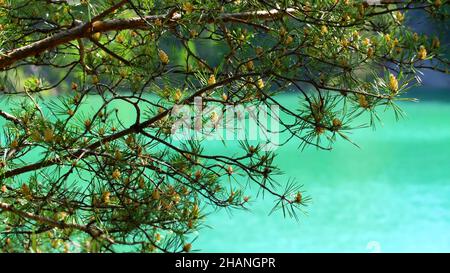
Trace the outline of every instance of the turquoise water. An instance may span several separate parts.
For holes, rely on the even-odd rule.
[[[419,103],[409,103],[401,104],[408,116],[397,122],[392,113],[381,114],[385,126],[378,126],[377,130],[363,129],[354,131],[350,138],[362,148],[356,147],[343,140],[339,140],[332,151],[323,151],[312,148],[301,151],[297,149],[298,143],[291,142],[277,150],[278,156],[277,162],[284,174],[277,179],[281,184],[295,178],[313,199],[306,210],[307,214],[300,214],[298,222],[279,213],[268,215],[273,205],[273,198],[254,198],[250,211],[235,210],[214,212],[207,217],[204,228],[199,232],[193,248],[202,252],[371,252],[375,251],[390,252],[450,252],[450,103],[426,100]],[[222,153],[231,153],[232,149],[208,143],[209,148],[218,149]],[[288,96],[281,99],[292,106],[298,100]],[[129,108],[119,107],[122,114],[129,115]],[[128,116],[131,121],[135,118]]]
[[[435,102],[401,104],[408,116],[397,122],[392,113],[382,114],[384,126],[378,126],[377,130],[365,129],[354,131],[351,138],[362,148],[358,148],[342,140],[338,141],[331,152],[312,149],[298,151],[296,143],[292,142],[278,150],[278,164],[285,174],[279,178],[281,183],[293,177],[302,184],[313,200],[307,210],[307,214],[300,214],[300,222],[277,213],[268,216],[274,201],[269,198],[256,200],[249,211],[235,210],[231,212],[223,210],[209,215],[206,221],[208,227],[201,230],[194,244],[199,251],[206,252],[410,252],[450,252],[450,104]]]

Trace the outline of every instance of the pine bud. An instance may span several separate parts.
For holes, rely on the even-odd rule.
[[[158,54],[159,58],[163,65],[167,65],[169,62],[169,58],[167,54],[162,50],[160,50],[162,49],[158,50]]]
[[[44,141],[47,142],[52,142],[54,138],[54,133],[52,129],[50,128],[46,128],[44,131]]]
[[[31,198],[31,191],[27,184],[22,184],[21,190],[23,195],[28,199]]]
[[[259,89],[263,89],[265,86],[263,79],[260,78],[260,80],[259,78],[256,84]]]
[[[114,158],[117,160],[121,160],[122,158],[122,154],[120,150],[116,149],[114,153]]]
[[[254,68],[254,64],[252,60],[250,60],[246,63],[246,67],[248,71],[253,71]]]
[[[255,50],[257,55],[261,55],[263,52],[263,48],[258,46],[258,48],[257,46]]]
[[[190,251],[192,247],[193,246],[189,243],[185,244],[183,247],[183,251],[186,252],[190,252]]]
[[[340,129],[342,126],[342,121],[337,118],[334,118],[332,122],[334,128],[336,129]]]
[[[195,179],[198,180],[201,178],[201,171],[199,170],[197,170],[194,175],[195,175]]]
[[[140,177],[138,182],[140,190],[141,189],[145,189],[145,181],[143,177]]]
[[[89,130],[92,124],[91,120],[90,119],[86,119],[84,122],[85,127],[88,131]]]
[[[363,95],[359,95],[358,98],[358,100],[360,107],[365,108],[369,108],[370,105],[369,104],[365,96]]]
[[[230,175],[234,174],[233,173],[233,167],[229,165],[227,168],[227,173]]]
[[[152,196],[153,200],[159,200],[160,198],[160,193],[158,189],[154,189],[153,193],[152,191]]]
[[[132,146],[134,144],[135,140],[133,136],[132,135],[128,135],[126,139],[125,140],[125,144],[126,142],[127,146]]]
[[[295,203],[301,203],[302,201],[302,195],[299,191],[296,195],[295,199]]]
[[[18,147],[19,146],[19,142],[17,140],[13,140],[10,145],[10,147],[14,149]]]
[[[404,19],[404,14],[402,12],[398,11],[394,14],[395,19],[400,23],[402,23]]]
[[[364,46],[369,46],[371,44],[371,40],[369,38],[365,38],[362,43],[363,43]]]
[[[215,75],[210,75],[210,76],[207,82],[209,86],[210,85],[216,84],[216,80]]]
[[[179,102],[180,101],[182,97],[182,93],[180,89],[177,89],[175,94],[174,97],[176,102]]]
[[[111,176],[114,180],[118,180],[120,178],[121,174],[119,170],[117,169],[115,169],[112,174]]]
[[[372,58],[374,53],[374,51],[373,47],[369,47],[367,51],[367,56],[368,58]]]
[[[63,211],[58,212],[56,215],[55,214],[57,220],[60,221],[61,221],[65,220],[68,215],[68,213]]]
[[[125,39],[123,35],[119,34],[118,36],[117,34],[116,40],[117,38],[117,43],[122,44],[124,43]]]
[[[249,153],[253,154],[254,153],[256,152],[256,148],[252,145],[250,146],[249,147]]]
[[[422,60],[426,59],[427,55],[427,51],[425,47],[422,44],[419,48],[419,51],[417,55],[420,60]]]
[[[349,44],[349,41],[348,40],[344,38],[344,39],[341,40],[341,45],[345,48],[347,48]]]
[[[101,33],[99,32],[97,32],[92,35],[92,39],[95,41],[99,41],[101,37]]]
[[[198,32],[194,29],[191,29],[190,32],[190,37],[192,38],[196,38],[198,36]]]
[[[435,37],[434,38],[432,42],[432,48],[435,49],[439,48],[440,46],[440,42],[439,38]]]
[[[395,38],[392,45],[394,46],[392,47],[395,47],[399,45],[399,40],[396,38]]]
[[[281,27],[279,31],[279,35],[282,37],[284,37],[287,33],[286,29],[283,27]]]
[[[393,74],[390,74],[389,77],[389,89],[393,92],[391,93],[396,94],[398,91],[398,82],[396,78]]]
[[[292,43],[294,39],[293,38],[293,37],[289,35],[289,37],[288,35],[284,42],[285,45],[288,45]]]
[[[216,112],[212,112],[210,116],[210,120],[214,123],[218,123],[217,122],[219,119],[219,117],[217,113]]]
[[[59,241],[57,240],[51,240],[51,247],[55,249],[58,248],[59,244]]]
[[[193,12],[194,8],[194,6],[189,2],[187,2],[183,4],[183,10],[187,13],[185,14],[189,14]]]
[[[111,193],[107,191],[105,192],[103,192],[102,197],[102,202],[105,204],[109,204],[110,202],[110,197]]]

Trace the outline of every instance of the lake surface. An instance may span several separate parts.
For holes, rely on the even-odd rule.
[[[358,148],[345,141],[339,140],[332,151],[322,151],[311,148],[301,151],[297,149],[298,143],[292,142],[278,150],[278,164],[285,174],[279,178],[281,182],[294,178],[302,184],[313,200],[307,209],[307,215],[301,213],[299,222],[278,213],[268,216],[273,204],[272,198],[254,200],[251,211],[235,210],[231,212],[224,210],[209,215],[205,223],[210,226],[200,231],[193,247],[202,252],[416,252],[450,252],[450,103],[429,100],[424,102],[400,104],[408,115],[397,122],[391,112],[381,115],[384,119],[384,126],[378,126],[377,130],[363,129],[353,131],[351,138],[362,148]]]
[[[204,223],[209,226],[202,229],[193,245],[195,250],[203,252],[392,252],[450,252],[450,102],[445,95],[436,100],[426,99],[419,103],[406,103],[400,104],[408,115],[403,119],[396,121],[392,112],[380,113],[385,126],[377,126],[377,130],[361,129],[353,131],[351,138],[361,149],[343,140],[338,140],[332,151],[323,151],[310,148],[302,151],[297,148],[298,143],[292,142],[277,150],[278,156],[277,162],[284,174],[277,179],[281,184],[295,178],[313,199],[304,214],[300,214],[298,222],[290,218],[284,218],[280,211],[268,216],[273,204],[273,199],[252,198],[251,211],[234,210],[230,212],[223,210],[210,214]],[[209,148],[218,149],[222,153],[230,153],[233,149],[209,143]],[[297,103],[297,99],[291,96],[284,96],[281,100],[290,105]],[[130,110],[121,106],[120,112],[129,116]],[[130,122],[135,118],[128,116]]]

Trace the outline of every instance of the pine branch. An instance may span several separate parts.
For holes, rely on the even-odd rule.
[[[105,143],[110,142],[128,135],[133,133],[137,133],[150,126],[156,122],[167,116],[171,112],[172,108],[169,108],[155,116],[143,122],[133,125],[128,128],[111,135],[105,137],[93,143],[85,148],[80,149],[73,153],[68,155],[68,157],[73,158],[77,158],[84,155],[86,150],[94,150],[98,148]],[[12,177],[21,174],[51,166],[52,166],[61,162],[61,159],[56,158],[54,159],[47,159],[43,161],[21,167],[7,171],[0,175],[0,179],[4,179]],[[218,87],[225,85],[242,77],[242,75],[238,75],[233,77],[227,78],[212,85],[207,86],[199,90],[183,101],[182,104],[188,103],[194,100],[194,98],[200,96],[206,92],[210,91]]]
[[[66,223],[62,221],[58,221],[39,215],[30,213],[16,208],[12,205],[4,202],[0,202],[0,211],[8,211],[15,214],[23,217],[27,219],[34,220],[40,223],[44,223],[49,225],[55,227],[62,229],[69,228],[76,229],[85,232],[89,234],[94,238],[100,236],[103,232],[94,226],[86,225],[82,225],[71,223]]]
[[[112,31],[117,31],[129,29],[145,29],[149,28],[148,23],[153,23],[158,20],[164,21],[167,17],[167,13],[163,15],[155,15],[125,19],[116,19],[101,21],[97,21],[85,23],[77,22],[76,26],[25,46],[15,49],[0,56],[0,70],[6,69],[11,65],[18,61],[22,60],[28,57],[35,56],[52,49],[60,45],[82,38],[89,38],[94,33],[100,32],[101,33]],[[296,9],[291,9],[281,10],[273,9],[268,11],[256,11],[236,13],[227,13],[215,18],[205,18],[205,23],[210,23],[214,21],[230,22],[235,21],[242,23],[242,20],[258,19],[263,20],[278,18],[276,16],[283,16],[290,12],[294,12]],[[172,17],[167,22],[167,24],[174,24],[183,17],[178,13],[174,13]]]

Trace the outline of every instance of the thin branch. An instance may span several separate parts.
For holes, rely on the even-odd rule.
[[[6,119],[7,120],[11,121],[16,124],[22,124],[22,121],[16,117],[8,113],[1,110],[0,111],[0,116]]]
[[[90,38],[91,43],[92,42],[98,47],[108,54],[117,59],[128,66],[131,66],[131,62],[120,56],[114,52],[110,50],[105,46],[99,42],[94,39]]]

